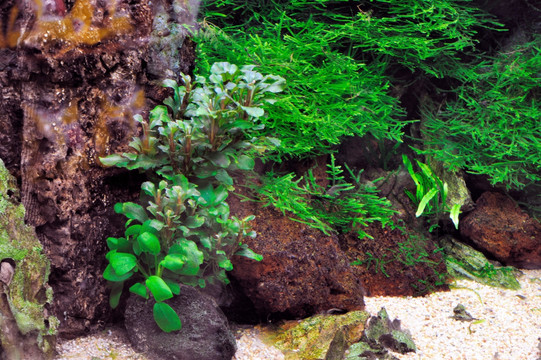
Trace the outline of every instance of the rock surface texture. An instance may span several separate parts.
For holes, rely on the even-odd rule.
[[[257,217],[250,224],[258,236],[254,239],[245,238],[246,244],[257,253],[262,254],[264,259],[260,262],[237,256],[232,259],[234,267],[232,274],[260,314],[278,313],[289,318],[304,317],[331,309],[360,310],[364,307],[363,297],[364,291],[359,280],[355,276],[344,254],[339,247],[337,236],[329,236],[289,219],[270,207],[261,207],[258,203],[248,202],[239,204],[238,200],[231,197],[228,200],[233,213],[238,216],[253,214]]]
[[[526,269],[541,269],[541,224],[521,210],[514,201],[502,194],[491,192],[484,192],[476,203],[476,208],[460,222],[460,231],[463,236],[469,238],[479,250],[489,254],[504,264]]]
[[[226,318],[212,297],[203,294],[192,287],[181,285],[180,295],[166,301],[178,314],[182,323],[182,330],[165,334],[156,324],[152,314],[154,300],[145,301],[142,297],[133,295],[129,298],[125,316],[125,323],[129,338],[136,351],[145,352],[149,359],[192,360],[196,359],[215,360],[228,360],[232,358],[236,350],[235,338],[230,329]]]
[[[52,291],[47,282],[49,274],[49,261],[42,252],[42,248],[33,228],[24,224],[24,208],[20,203],[18,190],[16,186],[15,178],[11,176],[0,158],[0,343],[0,359],[53,359],[58,321],[54,316],[48,316],[47,308],[52,300]]]
[[[22,191],[22,201],[27,210],[26,222],[36,227],[37,235],[51,261],[50,283],[56,293],[51,311],[59,317],[61,335],[71,337],[98,328],[109,315],[108,294],[101,274],[105,266],[105,237],[118,235],[123,227],[121,219],[115,216],[113,209],[114,202],[136,200],[141,179],[126,175],[117,169],[104,168],[99,161],[100,156],[127,150],[127,144],[138,131],[132,115],[145,112],[166,94],[159,84],[168,64],[161,56],[159,64],[154,64],[151,55],[160,49],[153,34],[156,16],[161,19],[160,29],[183,19],[181,1],[76,0],[72,1],[47,1],[8,0],[0,6],[2,29],[0,36],[0,86],[3,100],[0,104],[0,155],[10,172],[19,179]],[[194,56],[192,44],[177,31],[172,47],[176,43],[174,71],[189,72]]]

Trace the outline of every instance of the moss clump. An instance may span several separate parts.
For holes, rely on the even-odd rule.
[[[45,358],[51,358],[54,351],[56,328],[59,320],[46,314],[45,305],[52,301],[52,291],[47,284],[50,268],[48,259],[42,252],[42,248],[33,228],[24,223],[24,207],[18,202],[18,191],[15,180],[5,168],[4,164],[0,159],[0,262],[7,262],[14,270],[12,279],[4,279],[0,284],[1,290],[4,295],[0,301],[0,338],[4,352],[9,356],[17,356],[21,358],[28,358],[40,353]]]

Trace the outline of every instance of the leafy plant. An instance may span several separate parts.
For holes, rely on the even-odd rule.
[[[539,100],[541,93],[541,36],[536,36],[533,41],[515,47],[495,58],[477,63],[465,83],[455,90],[456,100],[449,100],[439,105],[427,105],[421,110],[424,121],[422,130],[426,145],[420,152],[445,163],[450,169],[464,169],[470,173],[487,175],[492,184],[502,184],[509,189],[518,189],[541,180],[541,127],[539,122],[541,111]]]
[[[283,79],[275,76],[264,76],[253,70],[254,66],[239,67],[228,63],[217,63],[212,66],[209,78],[197,77],[194,83],[188,75],[181,75],[185,85],[179,86],[175,81],[167,80],[164,85],[173,89],[173,96],[165,101],[166,106],[159,105],[151,111],[148,123],[140,115],[135,118],[142,124],[143,134],[129,143],[135,152],[111,155],[100,159],[104,165],[146,171],[153,180],[142,183],[141,205],[130,202],[115,204],[115,211],[128,217],[124,238],[107,238],[109,250],[106,256],[109,263],[102,276],[111,283],[110,306],[117,307],[126,280],[132,284],[128,291],[147,299],[152,295],[156,301],[153,311],[155,322],[165,332],[180,330],[181,322],[174,310],[164,301],[180,293],[180,283],[203,287],[217,279],[228,283],[226,272],[233,268],[230,258],[233,254],[245,256],[258,261],[263,259],[241,242],[245,236],[256,237],[247,224],[254,216],[241,219],[230,216],[226,200],[233,183],[231,172],[239,170],[250,170],[254,167],[253,151],[262,151],[278,143],[275,139],[252,137],[253,132],[263,127],[258,121],[264,114],[261,103],[274,101],[272,94],[282,91]]]
[[[391,218],[394,213],[388,200],[377,196],[378,190],[373,186],[362,184],[360,177],[362,171],[355,175],[348,165],[344,165],[352,182],[346,179],[343,168],[335,163],[335,158],[331,154],[331,160],[327,171],[330,188],[324,188],[317,183],[311,170],[307,172],[306,176],[296,179],[293,173],[281,176],[269,172],[263,179],[263,185],[255,190],[267,205],[272,205],[283,212],[289,211],[295,216],[290,219],[304,223],[327,234],[334,232],[346,232],[352,229],[356,230],[361,237],[368,236],[362,229],[368,224],[379,220],[383,225],[392,224]]]
[[[406,168],[416,185],[416,193],[414,194],[404,188],[406,194],[417,207],[416,217],[423,215],[427,216],[432,223],[429,229],[431,233],[437,226],[441,216],[444,212],[449,212],[451,220],[458,229],[459,220],[458,216],[460,212],[460,204],[453,204],[450,208],[447,204],[447,184],[441,181],[428,165],[417,160],[416,162],[421,171],[417,172],[413,169],[413,165],[407,156],[403,154],[403,162]]]

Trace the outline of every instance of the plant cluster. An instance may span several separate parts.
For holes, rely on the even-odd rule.
[[[460,212],[461,204],[456,204],[448,205],[447,201],[448,185],[440,179],[428,165],[417,160],[416,162],[421,171],[417,172],[414,169],[412,163],[406,155],[403,155],[403,162],[408,172],[412,178],[416,186],[416,193],[414,194],[404,188],[406,194],[417,207],[416,217],[423,215],[427,216],[429,223],[431,223],[429,230],[431,232],[438,227],[438,222],[444,212],[449,212],[452,221],[458,230],[459,219],[458,216]]]
[[[161,329],[167,332],[181,329],[180,317],[164,301],[180,293],[180,283],[203,287],[217,279],[227,283],[226,271],[232,270],[231,256],[235,254],[258,260],[263,259],[241,242],[245,236],[256,237],[247,224],[254,216],[241,219],[231,216],[226,200],[233,184],[232,171],[250,170],[254,167],[253,151],[264,151],[278,141],[253,136],[262,126],[258,120],[265,115],[261,105],[265,102],[274,102],[273,95],[281,91],[284,81],[278,76],[263,76],[251,66],[239,67],[222,61],[213,65],[208,79],[198,76],[194,82],[188,75],[182,75],[184,86],[169,79],[163,85],[172,88],[173,96],[152,110],[148,123],[140,115],[135,118],[142,124],[143,133],[129,144],[134,152],[110,155],[100,160],[105,165],[146,171],[151,180],[142,183],[141,205],[130,202],[115,204],[115,211],[128,217],[124,237],[107,239],[109,264],[104,273],[104,278],[111,282],[110,306],[117,307],[126,280],[132,284],[128,291],[147,299],[152,295],[156,302],[153,311],[156,322]]]
[[[451,100],[436,106],[426,106],[423,110],[423,133],[426,145],[421,152],[443,162],[451,169],[466,169],[470,173],[487,175],[493,184],[502,184],[509,189],[518,189],[541,180],[541,128],[540,124],[541,110],[539,99],[541,95],[541,36],[537,36],[533,41],[513,48],[496,58],[478,63],[474,68],[471,76],[466,83],[454,90],[457,100]]]
[[[347,174],[352,180],[346,180],[346,175],[342,167],[335,163],[335,158],[331,154],[331,160],[327,172],[330,187],[326,188],[318,185],[310,169],[305,176],[295,179],[295,174],[291,173],[280,176],[270,172],[262,179],[263,185],[255,190],[267,205],[271,205],[285,213],[287,211],[295,215],[291,219],[304,223],[327,234],[334,232],[346,232],[353,228],[361,237],[368,236],[362,229],[369,224],[378,220],[384,226],[392,223],[391,217],[395,213],[388,200],[378,196],[378,190],[373,185],[363,184],[360,178],[362,171],[356,174],[346,165]]]

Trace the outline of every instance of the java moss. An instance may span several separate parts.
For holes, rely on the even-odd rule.
[[[9,173],[0,158],[0,261],[9,263],[14,270],[13,277],[0,284],[3,294],[0,306],[0,338],[3,350],[8,356],[26,358],[38,356],[45,358],[51,358],[54,352],[56,332],[59,321],[53,316],[47,315],[46,306],[52,302],[52,291],[47,282],[50,270],[49,261],[42,251],[42,247],[37,238],[33,228],[24,224],[24,208],[18,199],[18,191],[15,180]]]

